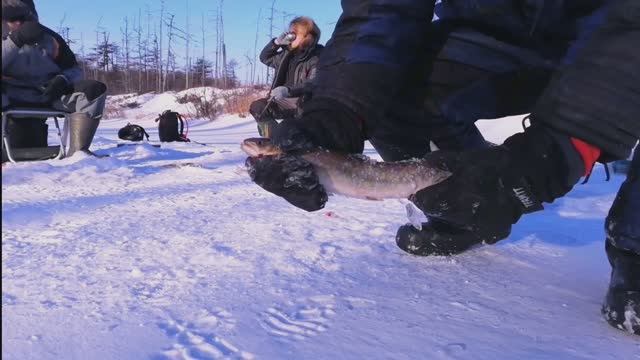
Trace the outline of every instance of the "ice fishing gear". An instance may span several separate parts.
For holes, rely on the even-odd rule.
[[[132,141],[143,141],[145,136],[148,142],[149,140],[149,135],[143,127],[139,125],[129,123],[118,131],[118,137],[123,140]]]
[[[184,133],[184,127],[185,121],[179,113],[169,110],[167,110],[160,115],[155,121],[159,123],[158,128],[159,137],[161,142],[172,142],[176,141],[183,142],[189,142],[189,140]]]
[[[70,114],[60,111],[52,109],[42,109],[12,108],[2,110],[2,162],[8,161],[12,162],[42,160],[54,158],[61,159],[65,154],[65,148],[63,142],[59,119],[66,119]],[[47,137],[48,137],[47,126],[42,120],[52,117],[57,131],[58,145],[48,146]],[[19,123],[26,119],[27,128],[22,128],[16,131],[13,122]]]

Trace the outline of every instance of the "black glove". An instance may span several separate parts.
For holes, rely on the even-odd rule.
[[[360,128],[352,113],[342,105],[332,100],[314,101],[317,107],[307,107],[302,119],[288,119],[282,122],[274,129],[271,139],[272,143],[282,149],[287,155],[276,157],[248,158],[246,162],[252,180],[266,190],[284,198],[291,204],[307,211],[315,211],[323,208],[327,200],[327,193],[320,183],[312,165],[297,155],[322,148],[326,149],[339,150],[346,153],[362,153],[363,141]]]
[[[303,105],[303,114],[301,118],[287,119],[279,124],[272,137],[272,142],[286,152],[303,152],[319,148],[339,151],[345,153],[362,153],[364,146],[364,139],[361,121],[349,108],[337,101],[328,99],[313,99],[308,103]]]
[[[9,35],[10,39],[14,42],[17,47],[21,47],[25,45],[32,45],[42,38],[44,33],[43,27],[36,21],[26,21],[16,30],[11,32]]]
[[[517,134],[507,139],[503,145],[486,149],[459,153],[438,151],[430,154],[425,157],[436,166],[446,169],[452,173],[451,177],[440,183],[418,192],[409,199],[428,216],[445,222],[460,229],[473,232],[481,239],[501,239],[505,230],[518,221],[523,214],[544,209],[541,202],[550,202],[566,194],[579,179],[584,172],[584,165],[580,155],[571,143],[570,138],[540,126],[532,126],[523,133]]]
[[[44,91],[44,95],[51,101],[57,100],[62,96],[71,93],[73,90],[73,88],[64,75],[57,75],[49,81],[46,86]]]
[[[250,157],[246,160],[245,164],[252,180],[264,189],[270,192],[282,197],[293,205],[307,211],[315,211],[323,208],[328,198],[325,190],[319,183],[318,177],[315,173],[312,164],[298,156],[286,155],[268,156],[254,158]]]

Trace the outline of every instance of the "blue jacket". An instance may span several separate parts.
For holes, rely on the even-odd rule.
[[[304,113],[309,114],[320,111],[333,111],[340,105],[349,112],[349,118],[358,122],[357,126],[345,125],[345,121],[335,118],[321,121],[316,125],[305,115],[306,122],[297,126],[317,143],[328,148],[339,148],[348,152],[357,152],[360,147],[348,146],[342,143],[357,143],[356,136],[366,138],[389,121],[384,115],[398,100],[397,95],[416,78],[423,78],[421,70],[428,61],[426,49],[435,45],[433,19],[443,24],[477,29],[507,43],[532,50],[556,64],[570,65],[570,75],[554,80],[536,111],[540,115],[535,117],[562,131],[594,144],[613,157],[626,157],[640,133],[640,123],[632,117],[639,112],[640,99],[631,95],[638,93],[640,53],[636,44],[640,43],[640,15],[640,0],[443,0],[437,4],[435,0],[342,0],[343,12],[319,61],[312,101],[307,104]],[[341,129],[350,128],[354,133],[347,136],[343,130],[338,138],[329,128]],[[315,134],[324,134],[325,140]],[[606,103],[598,102],[606,98]]]
[[[388,0],[350,1],[342,0],[344,12],[336,27],[334,37],[352,37],[352,43],[346,54],[346,61],[352,63],[376,63],[392,66],[406,66],[413,59],[417,48],[429,46],[428,40],[429,20],[435,17],[440,21],[452,22],[477,28],[515,45],[531,48],[551,56],[565,54],[573,44],[582,43],[604,20],[604,7],[612,0],[443,0],[435,5],[435,1],[419,0]]]

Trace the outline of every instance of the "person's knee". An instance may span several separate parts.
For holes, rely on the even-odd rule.
[[[75,93],[83,93],[88,101],[93,101],[97,99],[102,96],[106,95],[107,88],[105,84],[101,82],[93,80],[81,80],[73,84]]]

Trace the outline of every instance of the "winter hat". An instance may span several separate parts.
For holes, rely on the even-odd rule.
[[[2,0],[2,20],[5,21],[13,19],[38,20],[38,17],[33,0]]]

